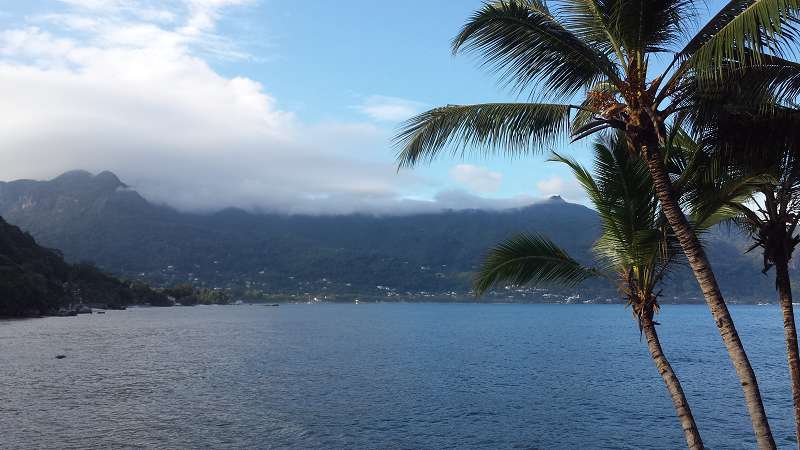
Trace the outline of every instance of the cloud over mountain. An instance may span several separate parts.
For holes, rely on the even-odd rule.
[[[224,75],[214,68],[213,59],[246,59],[252,57],[217,30],[227,8],[254,3],[249,0],[61,0],[62,6],[56,12],[31,16],[19,26],[0,32],[0,112],[6,120],[0,122],[0,179],[34,178],[45,179],[76,167],[92,171],[113,170],[151,200],[168,203],[182,209],[200,210],[233,207],[290,212],[345,213],[355,211],[381,212],[446,207],[432,201],[407,200],[409,192],[442,190],[412,171],[396,172],[389,143],[393,127],[382,126],[379,122],[402,120],[422,108],[417,102],[381,96],[368,97],[357,109],[376,122],[334,121],[306,122],[280,104],[261,83],[246,77]],[[460,169],[456,179],[477,193],[493,192],[499,180],[494,173],[467,173]],[[462,205],[446,205],[467,208],[486,203],[483,199],[464,195]]]

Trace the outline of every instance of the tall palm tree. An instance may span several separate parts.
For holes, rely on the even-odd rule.
[[[690,202],[696,211],[711,210],[724,206],[738,214],[733,221],[755,241],[748,252],[760,247],[763,255],[763,274],[775,267],[776,288],[782,313],[794,408],[796,439],[800,443],[800,358],[794,314],[791,280],[789,274],[789,265],[800,238],[796,233],[800,215],[800,110],[784,106],[776,106],[767,113],[755,111],[740,111],[718,115],[698,144],[687,138],[683,142],[693,146],[715,146],[710,163],[716,167],[710,177],[692,182],[690,188],[693,192]],[[719,196],[719,184],[747,172],[763,174],[749,202],[727,202]]]
[[[676,236],[697,279],[741,383],[759,448],[775,448],[757,381],[704,250],[680,206],[662,156],[667,126],[673,115],[699,108],[721,83],[740,82],[743,71],[756,77],[759,89],[751,89],[754,96],[759,91],[797,92],[798,66],[779,57],[781,45],[792,42],[800,0],[731,0],[692,37],[687,32],[696,16],[695,2],[686,0],[557,0],[551,10],[544,0],[501,0],[488,2],[470,18],[453,42],[453,51],[470,50],[478,52],[487,66],[500,70],[502,79],[518,93],[529,92],[533,102],[453,105],[432,109],[408,121],[397,137],[400,168],[432,159],[449,146],[457,156],[477,149],[516,157],[540,150],[569,134],[575,141],[609,128],[624,132],[630,150],[645,160],[662,210]],[[673,56],[663,72],[653,75],[650,61],[665,54]]]
[[[645,337],[649,351],[672,399],[688,447],[694,449],[704,448],[701,437],[679,380],[663,352],[656,329],[655,315],[659,309],[657,288],[665,276],[679,261],[680,251],[679,246],[658,205],[653,184],[643,160],[631,156],[622,137],[601,140],[594,145],[595,167],[594,175],[573,160],[555,154],[552,159],[568,165],[598,212],[601,222],[601,235],[592,248],[597,267],[584,267],[551,241],[540,235],[524,234],[501,243],[490,251],[476,278],[475,290],[480,295],[499,283],[528,284],[558,283],[562,285],[573,286],[590,277],[603,276],[616,283],[631,309],[641,331]],[[710,214],[695,228],[704,229],[724,217],[719,214]],[[727,198],[735,205],[737,198]]]

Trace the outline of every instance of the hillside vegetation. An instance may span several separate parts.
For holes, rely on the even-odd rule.
[[[81,303],[89,304],[98,303],[115,306],[123,306],[136,303],[158,302],[163,296],[142,285],[132,286],[104,273],[90,264],[82,263],[73,265],[66,262],[58,251],[45,248],[37,244],[33,237],[0,218],[0,316],[13,317],[51,314],[66,306]]]
[[[577,258],[589,263],[589,250],[599,233],[599,221],[594,210],[555,197],[523,208],[502,211],[472,210],[396,216],[352,215],[314,216],[255,213],[232,209],[209,214],[185,213],[146,200],[108,171],[95,175],[77,170],[48,181],[22,180],[0,184],[0,215],[34,235],[44,245],[61,249],[69,262],[91,261],[110,273],[167,287],[186,282],[199,286],[228,288],[255,298],[264,293],[336,293],[352,295],[385,293],[387,288],[397,292],[459,292],[462,297],[469,290],[472,274],[489,247],[521,231],[536,231],[547,235]],[[708,248],[723,288],[734,299],[749,301],[774,297],[774,287],[767,277],[759,276],[758,254],[745,255],[746,241],[723,231],[707,234]],[[699,300],[699,292],[689,271],[680,269],[668,280],[664,295],[677,301]],[[615,297],[615,293],[599,283],[581,287],[584,293]]]

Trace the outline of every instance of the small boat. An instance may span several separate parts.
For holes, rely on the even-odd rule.
[[[281,305],[277,304],[265,304],[262,306],[273,307],[277,307]]]
[[[96,311],[95,314],[105,314],[105,311]]]

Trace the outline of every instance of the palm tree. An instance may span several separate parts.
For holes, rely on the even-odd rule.
[[[457,156],[475,150],[520,156],[541,150],[570,134],[575,141],[609,128],[623,132],[630,150],[646,162],[660,205],[697,279],[741,383],[759,448],[775,448],[757,381],[704,250],[678,200],[663,157],[667,126],[674,115],[700,109],[719,86],[740,83],[745,73],[759,82],[748,88],[755,102],[760,91],[797,93],[798,66],[779,57],[781,46],[795,38],[794,29],[800,9],[800,0],[731,0],[692,37],[686,33],[697,14],[692,0],[558,0],[552,10],[543,0],[501,0],[488,2],[470,18],[453,42],[454,54],[464,49],[480,52],[486,65],[501,71],[501,78],[518,93],[530,92],[531,102],[443,106],[418,115],[406,123],[396,139],[401,149],[397,159],[401,168],[433,159],[449,146]],[[650,62],[665,53],[673,56],[663,72],[653,77]],[[689,118],[703,119],[702,113]]]
[[[717,168],[710,177],[692,183],[692,208],[698,211],[715,209],[724,206],[735,212],[734,223],[749,235],[754,242],[747,252],[760,248],[763,255],[763,274],[775,267],[777,290],[783,318],[788,364],[790,371],[797,443],[800,442],[800,356],[793,307],[792,288],[789,273],[789,264],[800,238],[796,233],[800,214],[800,111],[790,107],[777,106],[766,114],[755,111],[740,111],[717,116],[699,145],[686,138],[689,145],[715,146],[711,163]],[[719,197],[718,183],[740,176],[746,172],[764,174],[749,202],[727,202]]]
[[[595,175],[574,161],[556,154],[551,159],[568,165],[598,212],[601,222],[601,235],[592,248],[597,267],[589,268],[582,265],[545,237],[532,234],[523,234],[500,244],[490,251],[476,278],[475,290],[480,295],[499,283],[526,284],[555,283],[572,287],[590,277],[603,276],[615,283],[631,308],[640,330],[646,338],[648,349],[671,397],[688,446],[693,449],[703,449],[703,443],[679,380],[663,352],[658,336],[654,316],[659,310],[657,287],[664,277],[679,261],[679,247],[658,205],[653,184],[643,160],[631,156],[623,137],[601,140],[594,145]],[[705,229],[722,216],[711,215],[696,228]]]

